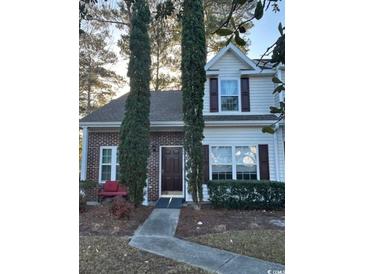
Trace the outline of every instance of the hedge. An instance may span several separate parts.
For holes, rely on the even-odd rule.
[[[285,185],[283,182],[258,180],[253,181],[233,180],[228,181],[209,181],[207,185],[209,194],[209,199],[214,207],[220,208],[245,209],[281,209],[285,208]]]
[[[89,180],[84,180],[86,181],[80,181],[79,184],[81,189],[90,189],[97,188],[98,186],[98,182]]]

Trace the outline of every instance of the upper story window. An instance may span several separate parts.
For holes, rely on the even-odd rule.
[[[238,111],[239,109],[239,81],[234,79],[221,79],[220,82],[220,101],[221,111]]]

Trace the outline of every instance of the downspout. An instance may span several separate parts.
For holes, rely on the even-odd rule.
[[[148,206],[148,178],[147,176],[146,183],[146,187],[144,187],[144,197],[142,205],[147,206]]]
[[[86,180],[87,170],[87,163],[88,137],[88,127],[84,126],[86,127],[83,127],[82,147],[82,151],[81,166],[81,174],[80,179],[82,180]]]
[[[279,129],[278,123],[277,125],[276,123],[275,128],[276,126],[275,131],[273,135],[274,148],[275,160],[275,165],[276,177],[276,181],[280,181],[279,170],[279,161],[278,156],[279,158],[278,151],[278,141],[277,132]]]

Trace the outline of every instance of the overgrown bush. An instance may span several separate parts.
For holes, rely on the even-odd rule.
[[[207,185],[209,193],[209,199],[214,207],[219,207],[237,209],[281,209],[285,208],[285,185],[283,182],[269,181],[249,181],[232,180],[228,181],[209,181]]]
[[[81,181],[79,182],[80,188],[81,189],[92,189],[98,187],[98,182],[90,180],[84,180],[86,181]]]
[[[134,207],[131,203],[127,202],[124,198],[120,197],[116,197],[118,198],[114,198],[112,204],[110,208],[110,213],[118,219],[121,219],[125,217],[129,219],[130,213],[131,211]]]

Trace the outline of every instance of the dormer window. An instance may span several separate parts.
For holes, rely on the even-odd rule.
[[[220,82],[220,103],[221,111],[239,111],[239,81],[235,79],[221,79]]]

